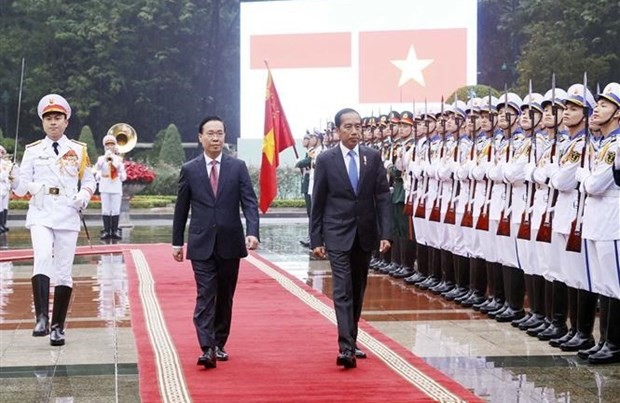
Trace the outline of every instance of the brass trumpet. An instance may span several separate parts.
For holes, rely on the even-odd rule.
[[[110,127],[106,134],[112,136],[116,139],[117,143],[118,153],[125,154],[129,152],[136,146],[138,137],[137,133],[133,127],[128,124],[124,123],[117,123]],[[111,157],[109,157],[107,161],[111,161]]]

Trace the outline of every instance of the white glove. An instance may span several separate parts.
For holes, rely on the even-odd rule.
[[[581,168],[577,168],[576,175],[576,180],[581,183],[589,176],[590,176],[590,172],[588,169],[579,167]]]
[[[384,160],[384,166],[386,170],[389,170],[393,165],[393,164],[390,160],[386,160],[385,162]]]
[[[87,190],[83,189],[82,189],[71,198],[69,202],[69,205],[77,210],[80,210],[85,209],[89,201],[91,196],[89,192]]]

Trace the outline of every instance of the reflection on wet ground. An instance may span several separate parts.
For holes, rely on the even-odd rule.
[[[620,365],[591,366],[570,353],[563,353],[506,324],[497,323],[470,309],[462,308],[428,292],[420,291],[388,276],[371,273],[362,317],[384,333],[483,398],[493,402],[599,402],[616,401],[620,393]],[[32,309],[30,278],[32,261],[0,263],[0,394],[2,402],[47,401],[130,402],[139,401],[136,356],[129,313],[125,265],[121,255],[77,257],[74,265],[75,297],[70,314],[71,342],[61,349],[51,348],[43,339],[31,337]],[[331,277],[328,261],[314,259],[298,241],[306,237],[307,227],[303,218],[267,219],[261,222],[261,254],[312,287],[331,296]],[[144,221],[124,230],[123,243],[170,242],[170,225],[150,226],[153,221]],[[30,248],[29,233],[23,229],[13,228],[0,248]],[[90,234],[97,234],[100,228],[93,227]],[[88,244],[81,237],[80,244]]]

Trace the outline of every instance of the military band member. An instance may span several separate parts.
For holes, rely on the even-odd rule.
[[[8,213],[8,207],[11,191],[11,182],[10,177],[16,174],[14,166],[10,159],[10,157],[7,153],[5,148],[0,145],[0,234],[10,231],[7,225]]]
[[[55,346],[65,345],[65,322],[72,293],[72,267],[80,225],[80,213],[86,206],[95,190],[96,183],[92,174],[85,144],[70,139],[64,134],[71,117],[71,109],[68,103],[62,96],[55,94],[48,94],[41,99],[37,108],[46,137],[27,146],[23,158],[18,178],[13,183],[14,192],[20,197],[29,192],[31,196],[25,226],[30,230],[34,254],[34,263],[32,283],[36,320],[33,336],[44,336],[50,333],[50,345]],[[52,318],[50,331],[48,305],[50,278],[55,282]]]
[[[582,185],[581,191],[586,191],[583,221],[583,237],[585,241],[587,263],[590,270],[593,291],[600,294],[601,334],[601,343],[585,351],[589,362],[597,364],[604,363],[620,362],[620,274],[617,269],[620,265],[620,254],[618,246],[620,242],[620,188],[614,182],[610,166],[614,165],[620,134],[620,83],[609,83],[598,97],[592,118],[600,129],[602,137],[597,151],[593,153],[589,168],[578,168],[577,179]]]
[[[302,146],[306,149],[306,153],[304,157],[299,159],[296,163],[295,167],[300,169],[302,177],[301,182],[301,192],[304,197],[305,204],[307,216],[310,218],[311,204],[311,199],[309,193],[309,177],[311,162],[311,158],[309,154],[309,150],[310,136],[309,132],[307,131],[302,140]],[[310,244],[309,239],[309,232],[308,235],[303,239],[299,241],[302,246],[308,248]]]
[[[115,137],[111,135],[105,135],[103,141],[104,155],[98,157],[98,159],[93,169],[95,177],[98,182],[99,191],[101,198],[102,219],[104,226],[100,236],[101,240],[114,239],[118,240],[122,238],[122,234],[119,228],[119,220],[122,197],[122,186],[127,177],[122,157],[118,153],[118,145]]]
[[[594,99],[589,90],[585,89],[585,100],[583,84],[574,84],[568,89],[562,118],[568,133],[568,139],[565,143],[559,163],[559,169],[551,176],[551,185],[558,190],[558,198],[554,209],[553,236],[560,238],[554,256],[560,256],[560,275],[568,287],[569,314],[571,325],[569,332],[561,338],[549,340],[550,345],[560,348],[565,351],[576,351],[589,348],[595,344],[592,334],[598,295],[592,292],[589,269],[586,264],[583,244],[580,252],[567,251],[566,247],[573,221],[577,217],[579,196],[578,189],[579,185],[576,175],[577,171],[580,167],[586,141],[585,125],[594,104]]]

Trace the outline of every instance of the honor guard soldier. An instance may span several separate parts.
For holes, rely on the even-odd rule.
[[[11,192],[11,178],[15,173],[14,163],[11,162],[10,157],[7,153],[5,148],[0,145],[0,234],[10,231],[7,225],[8,213],[8,204]]]
[[[522,211],[525,205],[523,198],[525,191],[524,180],[517,175],[517,170],[510,169],[513,160],[517,161],[521,155],[529,151],[529,140],[526,141],[518,125],[522,101],[518,95],[513,93],[506,93],[499,98],[498,111],[498,124],[504,135],[496,146],[495,163],[486,174],[494,183],[491,199],[490,228],[491,234],[503,235],[495,237],[494,241],[497,248],[497,262],[502,265],[502,278],[494,278],[495,283],[499,282],[503,284],[506,301],[503,307],[498,310],[490,312],[488,316],[502,322],[509,322],[524,316],[523,306],[525,289],[523,271],[518,268],[518,261],[515,248],[516,230],[513,226],[518,227]]]
[[[561,277],[568,287],[568,308],[571,327],[568,333],[561,338],[549,340],[549,344],[565,351],[576,351],[590,348],[595,345],[592,333],[598,297],[591,289],[590,273],[585,261],[583,241],[578,242],[580,250],[568,251],[567,247],[574,221],[578,217],[580,196],[579,189],[580,185],[577,179],[577,170],[581,167],[582,161],[587,156],[586,145],[589,141],[586,131],[586,123],[595,103],[592,94],[581,84],[574,84],[568,89],[562,118],[568,132],[568,139],[563,146],[558,169],[551,177],[551,186],[559,191],[554,211],[553,230],[553,237],[558,237],[559,241],[554,256],[559,256],[560,262]]]
[[[620,274],[617,269],[620,265],[620,253],[618,247],[620,243],[620,187],[614,183],[611,167],[616,159],[620,135],[620,83],[609,83],[599,95],[592,119],[600,129],[602,137],[597,151],[592,153],[591,166],[577,169],[577,181],[583,185],[581,191],[586,193],[583,221],[583,235],[587,252],[586,256],[590,270],[593,291],[600,294],[600,309],[601,339],[597,345],[579,354],[581,357],[586,356],[589,362],[595,364],[620,362]]]
[[[308,218],[310,218],[311,204],[311,199],[309,193],[309,189],[310,169],[312,160],[309,154],[310,146],[310,133],[307,131],[302,140],[302,145],[307,151],[304,157],[299,159],[294,167],[299,168],[302,176],[301,183],[301,192],[304,197],[305,206]],[[302,246],[308,248],[310,244],[309,239],[309,232],[307,237],[299,241]]]
[[[122,238],[121,230],[119,228],[119,222],[122,194],[122,183],[126,180],[127,176],[124,166],[122,157],[118,155],[118,147],[116,139],[113,135],[105,135],[103,141],[105,154],[99,157],[94,168],[95,177],[98,182],[99,190],[101,197],[102,218],[104,227],[100,236],[101,240],[114,239],[118,240]]]
[[[389,171],[392,181],[394,192],[393,190],[392,199],[394,219],[393,229],[392,258],[395,253],[399,253],[400,268],[390,273],[394,278],[403,278],[408,277],[414,273],[414,265],[416,257],[415,242],[415,236],[413,232],[413,225],[409,217],[404,213],[405,204],[411,185],[412,177],[407,174],[407,168],[408,162],[406,157],[414,145],[414,137],[413,133],[414,117],[410,111],[401,112],[401,117],[399,125],[399,135],[398,148],[395,147],[394,164]]]
[[[18,178],[13,182],[13,189],[18,196],[31,195],[25,226],[30,230],[34,255],[32,285],[36,319],[33,336],[44,336],[50,333],[50,345],[55,346],[65,345],[65,322],[72,293],[72,267],[80,225],[81,211],[85,208],[96,188],[96,183],[91,170],[87,152],[86,144],[69,139],[64,133],[71,117],[71,107],[62,96],[55,94],[48,94],[41,99],[37,108],[46,137],[27,146],[22,161]],[[50,278],[55,284],[52,317],[50,331],[48,305]]]
[[[557,247],[552,242],[559,243],[558,237],[552,237],[553,217],[552,209],[557,198],[557,191],[550,186],[550,178],[558,169],[562,143],[564,136],[561,116],[567,94],[563,89],[555,88],[548,91],[545,95],[541,105],[543,109],[543,126],[546,133],[541,157],[537,160],[536,167],[532,173],[532,178],[535,183],[535,199],[532,215],[534,228],[538,222],[538,231],[532,231],[532,238],[536,243],[534,247],[538,259],[537,264],[545,281],[544,301],[545,309],[545,319],[539,326],[528,328],[527,334],[540,340],[545,341],[562,337],[569,331],[566,325],[568,306],[567,288],[560,274],[560,264],[559,259],[549,259],[548,256],[552,256]]]
[[[519,152],[513,156],[511,165],[506,169],[506,177],[524,186],[525,190],[522,194],[522,208],[512,213],[512,219],[518,222],[514,225],[517,259],[517,265],[523,272],[525,291],[529,304],[530,309],[522,318],[512,321],[512,326],[524,330],[540,326],[544,320],[544,280],[540,273],[537,262],[536,242],[532,240],[532,232],[536,233],[541,219],[533,219],[533,207],[536,195],[532,174],[539,156],[539,151],[544,149],[544,135],[540,130],[542,119],[542,104],[543,98],[541,94],[532,92],[525,96],[522,103],[519,123],[524,135],[523,143]]]

